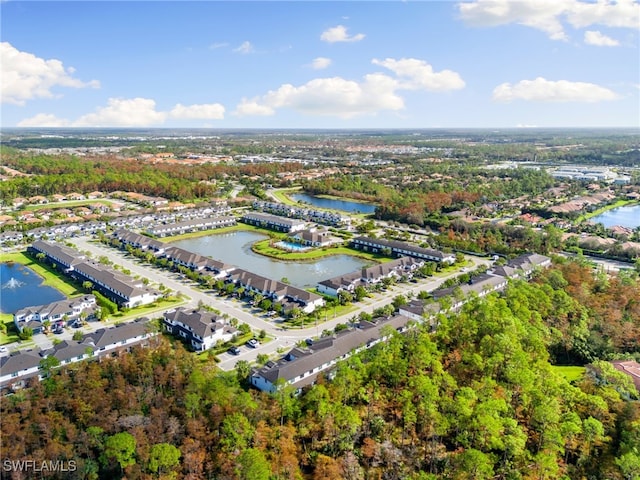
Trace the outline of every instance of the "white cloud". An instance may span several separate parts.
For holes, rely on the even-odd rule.
[[[570,1],[570,7],[567,12],[568,21],[576,28],[582,28],[597,24],[610,27],[631,28],[637,30],[640,23],[640,3],[636,0],[599,0],[596,2],[589,2],[574,0]]]
[[[329,43],[344,42],[355,42],[360,41],[365,38],[365,35],[361,33],[351,36],[348,35],[346,26],[341,25],[336,26],[328,29],[322,33],[320,38],[324,41]]]
[[[225,107],[218,103],[214,104],[196,104],[188,106],[183,106],[182,104],[178,104],[169,112],[170,118],[183,119],[224,119]]]
[[[58,119],[55,115],[49,114],[45,114],[41,113],[29,118],[25,119],[17,123],[17,127],[62,127],[69,126],[70,122],[65,119]]]
[[[74,122],[74,126],[89,127],[139,127],[162,124],[167,117],[167,113],[155,111],[156,102],[151,99],[137,97],[132,99],[110,98],[106,107],[98,107],[95,112],[84,115]]]
[[[156,110],[156,103],[153,99],[143,98],[122,99],[118,98],[109,98],[107,106],[97,108],[94,112],[82,116],[74,121],[58,118],[51,114],[40,113],[33,117],[22,120],[17,126],[22,127],[58,127],[62,126],[83,127],[142,127],[162,125],[169,118],[183,120],[218,120],[224,118],[225,109],[223,105],[217,103],[211,104],[200,104],[188,105],[176,104],[172,110],[165,112]]]
[[[316,70],[319,70],[324,69],[331,65],[332,61],[331,59],[324,57],[316,57],[312,62],[311,67]]]
[[[513,85],[509,83],[504,83],[496,87],[493,92],[493,98],[495,101],[508,102],[515,100],[520,100],[550,102],[584,102],[591,103],[617,99],[618,95],[612,91],[606,88],[595,84],[582,82],[573,82],[565,80],[552,81],[539,77],[534,80],[523,80]]]
[[[584,35],[584,42],[589,45],[600,46],[618,46],[620,42],[607,36],[598,31],[586,31]]]
[[[384,60],[373,59],[371,63],[387,68],[395,73],[403,81],[399,87],[412,90],[421,89],[432,91],[442,91],[455,90],[464,88],[465,83],[457,72],[449,70],[443,70],[439,72],[434,72],[432,66],[426,62],[422,60],[411,58],[405,58],[397,60],[392,58],[387,58]]]
[[[85,82],[73,77],[74,68],[65,68],[61,61],[56,59],[45,60],[30,53],[20,51],[7,42],[1,42],[0,47],[0,71],[2,79],[1,92],[1,102],[19,105],[24,105],[26,101],[38,98],[50,98],[55,97],[51,90],[55,86],[74,88],[100,88],[100,83],[96,80]]]
[[[597,24],[610,27],[631,28],[637,29],[640,22],[640,3],[635,0],[600,0],[594,1],[572,0],[475,0],[475,1],[459,3],[457,6],[462,19],[470,25],[490,27],[515,23],[535,28],[544,32],[553,40],[567,40],[562,21],[564,20],[576,28],[583,28]]]
[[[381,73],[366,74],[362,81],[348,80],[340,77],[318,78],[299,86],[288,84],[281,85],[277,90],[270,91],[264,95],[248,99],[244,97],[233,113],[239,116],[261,115],[260,116],[274,115],[279,108],[287,108],[309,115],[335,116],[346,119],[360,115],[374,115],[381,111],[397,111],[404,108],[404,100],[397,92],[403,90],[426,90],[439,92],[464,88],[465,83],[457,73],[450,70],[435,71],[426,61],[410,58],[399,59],[388,58],[384,60],[373,59],[371,63],[387,68],[395,74],[397,78]]]
[[[249,54],[254,52],[254,48],[252,44],[248,41],[246,41],[232,51],[243,54]]]
[[[567,40],[561,22],[556,18],[565,11],[568,0],[522,0],[518,1],[508,0],[477,0],[477,1],[458,4],[458,8],[463,20],[473,26],[490,27],[515,23],[521,24],[544,31],[551,38],[557,40]]]
[[[298,87],[288,84],[282,85],[276,90],[270,91],[264,96],[242,101],[235,113],[240,116],[251,115],[273,115],[278,108],[289,108],[307,115],[334,116],[347,119],[360,115],[371,115],[383,110],[399,110],[404,108],[404,100],[395,93],[398,84],[393,78],[380,74],[365,75],[364,81],[360,83],[337,77],[314,79]]]
[[[209,49],[213,49],[211,50],[222,48],[229,46],[229,43],[225,42],[218,42],[211,44],[209,47]]]

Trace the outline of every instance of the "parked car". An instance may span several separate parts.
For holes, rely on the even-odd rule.
[[[7,347],[1,346],[0,347],[0,354],[8,353],[8,351]]]
[[[53,333],[56,334],[62,334],[64,332],[64,328],[60,327],[57,327],[53,329]]]
[[[247,346],[248,346],[252,348],[257,348],[259,344],[257,340],[255,339],[250,339],[250,340],[246,342]]]
[[[310,346],[313,345],[313,339],[309,338],[305,339],[305,341],[306,345]]]
[[[239,355],[241,352],[240,348],[236,346],[233,346],[228,349],[228,353],[232,354],[233,355]]]

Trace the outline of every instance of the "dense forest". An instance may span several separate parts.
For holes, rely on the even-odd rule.
[[[160,478],[269,480],[274,479],[587,479],[637,480],[640,476],[640,401],[631,380],[603,360],[624,356],[640,359],[640,286],[636,280],[598,275],[585,266],[569,261],[551,269],[529,283],[515,282],[500,296],[494,294],[472,301],[456,314],[439,316],[435,332],[420,324],[405,334],[393,333],[390,340],[339,364],[330,378],[321,376],[317,384],[296,396],[285,387],[273,396],[248,388],[245,369],[222,373],[208,356],[197,357],[159,336],[153,348],[137,348],[130,354],[97,362],[85,362],[53,372],[48,379],[1,400],[2,456],[13,460],[35,458],[72,460],[78,468],[60,478]],[[587,374],[569,384],[552,363],[580,365],[591,362],[599,378]]]
[[[153,164],[132,160],[126,160],[115,157],[102,157],[94,159],[71,156],[27,155],[4,148],[2,152],[3,165],[18,170],[30,176],[13,177],[10,181],[0,182],[0,200],[11,200],[16,197],[27,197],[38,195],[66,194],[73,192],[85,193],[95,191],[111,192],[120,191],[131,191],[152,196],[161,196],[168,199],[182,201],[207,200],[218,195],[219,186],[215,183],[231,177],[243,182],[250,183],[251,177],[263,177],[283,172],[297,171],[303,167],[299,164],[277,163],[268,163],[241,165],[208,164],[185,167],[179,164]]]

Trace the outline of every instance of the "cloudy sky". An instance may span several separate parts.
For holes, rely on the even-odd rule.
[[[283,128],[410,128],[461,127],[640,127],[640,57],[639,46],[640,0],[519,0],[322,2],[246,1],[40,2],[1,0],[1,126]]]

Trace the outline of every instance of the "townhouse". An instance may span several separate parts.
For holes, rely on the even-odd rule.
[[[242,221],[247,224],[270,229],[282,232],[290,233],[304,230],[306,227],[306,222],[300,220],[282,217],[265,213],[251,212],[242,216]]]
[[[219,342],[226,342],[232,339],[238,331],[226,322],[223,318],[212,312],[204,310],[188,310],[181,307],[167,311],[163,315],[163,324],[165,331],[181,339],[195,351],[204,351],[210,349]]]
[[[164,253],[166,245],[160,241],[131,231],[123,228],[114,231],[111,237],[119,241],[125,246],[129,246],[144,251],[151,251],[160,254]]]
[[[195,271],[202,271],[213,272],[213,278],[224,278],[237,268],[232,265],[177,247],[167,247],[162,256],[176,265],[180,265]]]
[[[227,281],[243,287],[247,290],[261,294],[265,297],[277,302],[283,303],[286,312],[288,308],[299,307],[304,313],[311,313],[317,308],[324,304],[324,300],[320,295],[271,279],[259,275],[242,269],[236,269],[227,277]]]
[[[61,366],[92,358],[98,358],[110,355],[116,355],[121,352],[130,350],[135,345],[145,345],[158,333],[151,327],[148,318],[139,318],[132,322],[120,324],[114,327],[100,329],[83,337],[81,341],[66,340],[59,343],[50,349],[44,350],[38,349],[17,351],[7,356],[0,358],[0,390],[4,392],[10,392],[24,387],[30,378],[40,379],[42,375],[42,361],[51,356],[55,358]]]
[[[396,315],[388,319],[381,318],[370,321],[359,321],[352,330],[346,330],[332,336],[322,338],[304,347],[296,347],[291,350],[277,362],[269,362],[261,368],[253,370],[250,379],[251,384],[262,391],[273,392],[285,385],[293,387],[296,391],[300,391],[305,386],[313,384],[321,372],[325,371],[337,363],[359,352],[372,347],[388,338],[387,328],[391,328],[399,332],[405,331],[408,326],[410,319],[402,315]]]
[[[162,237],[199,231],[208,230],[232,226],[236,225],[236,218],[232,216],[223,216],[217,217],[198,218],[171,223],[154,225],[148,228],[146,232],[151,235]]]
[[[350,224],[351,219],[347,216],[342,215],[338,213],[288,205],[276,202],[256,201],[253,204],[253,209],[281,216],[301,219],[321,224],[332,226],[344,226]]]
[[[95,331],[84,336],[81,343],[93,348],[95,356],[115,355],[121,352],[130,350],[133,346],[140,345],[147,345],[150,339],[157,335],[158,333],[147,318],[143,317],[137,319],[132,322],[122,323],[110,328],[103,328]]]
[[[353,292],[357,286],[368,286],[379,283],[385,278],[400,278],[403,276],[410,278],[415,270],[424,265],[424,260],[407,257],[402,257],[391,261],[369,267],[365,267],[360,270],[319,282],[316,288],[319,293],[331,296],[337,296],[342,291],[346,291]]]
[[[34,334],[42,333],[44,328],[44,322],[48,322],[52,325],[65,323],[70,324],[84,315],[88,320],[94,315],[96,308],[96,298],[92,295],[87,295],[72,299],[67,299],[47,304],[26,307],[17,311],[13,315],[13,322],[20,333],[26,327],[30,328]]]
[[[54,243],[42,241],[36,241],[27,250],[34,255],[43,254],[47,260],[72,278],[82,283],[88,282],[92,283],[92,288],[98,291],[117,304],[122,307],[131,308],[152,303],[161,296],[160,292],[146,286],[141,279],[136,279],[103,265],[86,260],[85,256],[76,250]]]
[[[417,246],[404,242],[391,240],[377,239],[362,236],[354,239],[350,242],[353,248],[376,253],[381,253],[387,249],[391,254],[398,257],[407,256],[440,263],[455,263],[455,255],[448,253],[444,253],[440,251]]]

